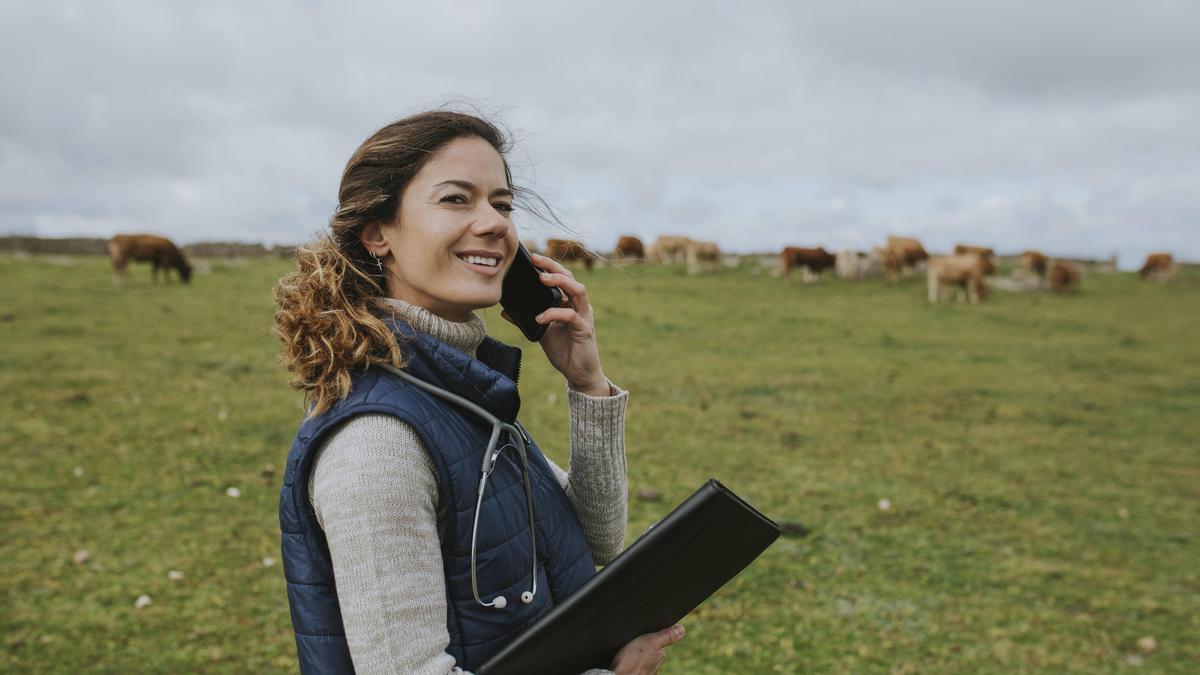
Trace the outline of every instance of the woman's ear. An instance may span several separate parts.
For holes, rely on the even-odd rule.
[[[378,258],[384,258],[389,252],[388,243],[382,232],[382,225],[378,222],[373,222],[364,226],[360,234],[360,240],[366,250],[370,253]]]

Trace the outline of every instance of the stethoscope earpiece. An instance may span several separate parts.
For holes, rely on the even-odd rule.
[[[530,604],[533,600],[533,593],[529,591],[526,591],[521,594],[521,601],[525,604]]]
[[[492,601],[492,606],[496,609],[504,609],[507,604],[506,598],[503,596],[498,596]]]

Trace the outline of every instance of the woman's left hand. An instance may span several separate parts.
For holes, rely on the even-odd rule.
[[[595,332],[593,311],[588,299],[586,287],[575,279],[570,270],[551,258],[536,254],[530,254],[534,266],[542,270],[540,277],[543,284],[560,289],[565,298],[564,306],[548,309],[536,318],[538,323],[548,325],[540,344],[551,364],[564,375],[571,389],[593,396],[608,396],[611,392],[608,381],[601,368]]]

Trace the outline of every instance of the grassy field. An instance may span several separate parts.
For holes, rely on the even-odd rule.
[[[1187,271],[1170,286],[1147,284],[1128,274],[1091,274],[1077,296],[995,294],[989,304],[927,306],[919,279],[900,284],[826,282],[812,287],[739,269],[692,279],[673,269],[605,270],[586,276],[595,303],[606,372],[632,394],[627,430],[631,493],[658,490],[660,503],[631,498],[630,540],[710,477],[717,477],[777,520],[803,522],[811,534],[781,539],[750,568],[687,619],[688,637],[670,652],[666,673],[1198,672],[1200,659],[1200,272]],[[118,291],[102,258],[0,259],[0,672],[290,672],[295,660],[279,558],[276,508],[281,464],[301,414],[301,400],[276,362],[270,289],[287,262],[214,262],[188,286],[152,286],[143,267]],[[555,459],[565,463],[566,405],[562,384],[536,349],[526,349],[522,419]],[[505,342],[525,345],[494,312],[488,324]]]

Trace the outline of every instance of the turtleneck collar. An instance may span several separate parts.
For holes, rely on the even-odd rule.
[[[394,298],[384,298],[385,307],[394,312],[396,318],[401,319],[414,329],[427,334],[440,341],[465,353],[474,359],[479,346],[487,335],[484,321],[477,313],[471,312],[466,322],[456,322],[445,319],[419,306]]]

